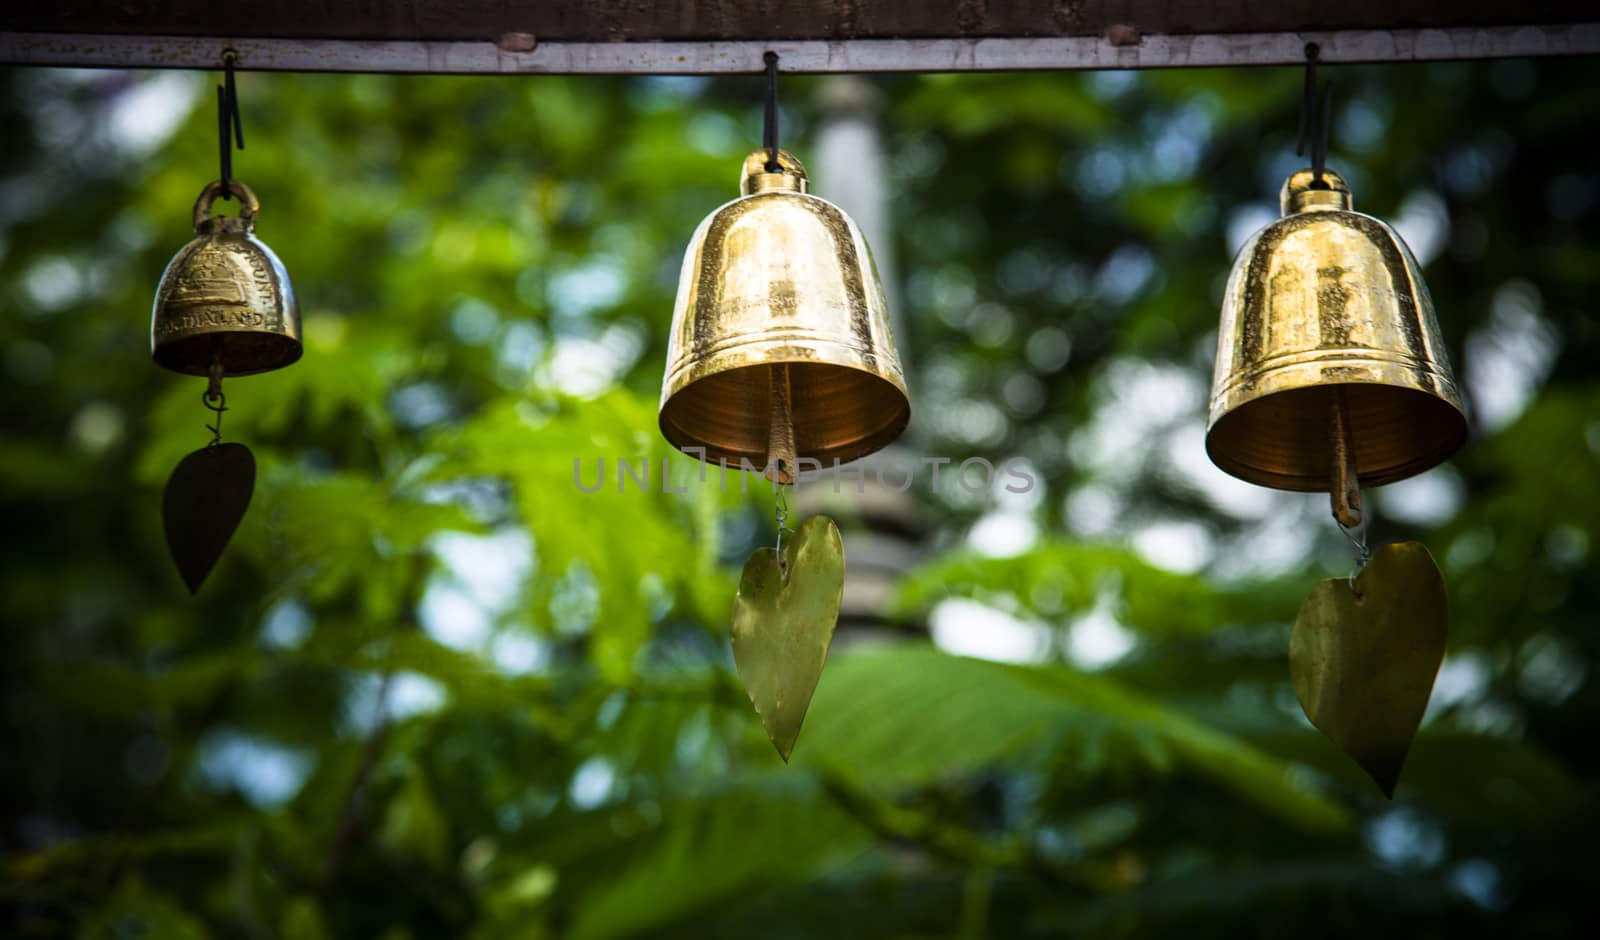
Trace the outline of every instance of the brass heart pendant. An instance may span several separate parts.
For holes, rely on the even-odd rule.
[[[216,563],[245,514],[252,496],[255,477],[255,462],[250,449],[239,443],[223,443],[202,448],[187,455],[177,466],[167,482],[163,495],[162,511],[165,534],[171,556],[191,594],[196,593]]]
[[[1307,717],[1342,751],[1357,762],[1390,799],[1427,703],[1445,651],[1448,619],[1446,589],[1440,572],[1424,545],[1410,542],[1382,546],[1354,579],[1338,578],[1321,581],[1301,606],[1290,642],[1290,670],[1295,690]]]
[[[777,550],[760,548],[749,557],[743,570],[733,611],[732,642],[736,668],[764,727],[783,760],[788,762],[824,664],[836,625],[842,597],[844,558],[839,530],[830,518],[818,515],[805,520],[784,546],[784,564],[780,567]]]

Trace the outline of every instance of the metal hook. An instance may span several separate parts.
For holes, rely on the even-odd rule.
[[[767,82],[764,122],[764,148],[769,152],[765,169],[770,173],[780,172],[781,166],[778,159],[779,143],[779,117],[777,101],[778,69],[779,55],[772,51],[768,51],[764,54]]]
[[[237,52],[230,48],[223,52],[224,74],[224,84],[217,87],[219,147],[220,178],[223,198],[233,198],[231,187],[232,166],[230,161],[234,144],[240,150],[245,149],[235,76],[235,67],[238,57]]]
[[[205,424],[206,429],[213,434],[212,440],[208,442],[207,447],[213,447],[221,443],[222,414],[228,410],[225,395],[219,391],[213,397],[209,391],[202,396],[202,405],[216,414],[215,424]]]
[[[1316,68],[1321,48],[1315,43],[1307,43],[1305,47],[1306,62],[1302,104],[1296,154],[1304,156],[1309,140],[1314,184],[1322,184],[1328,144],[1333,84],[1331,80],[1324,85],[1320,108],[1317,96]]]
[[[1306,59],[1303,87],[1302,104],[1296,150],[1296,155],[1303,155],[1304,153],[1313,113],[1315,109],[1316,66],[1320,49],[1316,43],[1307,43],[1304,50]]]

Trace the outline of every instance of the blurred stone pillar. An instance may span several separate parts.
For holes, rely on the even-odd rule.
[[[817,481],[798,488],[795,504],[802,514],[823,512],[837,519],[844,537],[847,568],[837,639],[843,644],[856,644],[922,632],[923,625],[892,624],[884,615],[885,607],[898,579],[919,560],[928,525],[915,488],[902,492],[893,487],[921,466],[917,455],[900,443],[867,459],[863,483],[841,478],[836,494],[832,470],[825,470]],[[815,192],[841,207],[859,226],[872,251],[889,306],[891,325],[912,394],[913,421],[916,413],[914,370],[906,343],[906,321],[895,258],[886,163],[879,117],[884,99],[873,84],[862,77],[850,75],[825,78],[818,92],[818,123],[810,160]],[[873,465],[883,465],[888,486],[880,485]]]
[[[857,75],[842,75],[824,78],[817,95],[819,120],[813,152],[815,191],[841,207],[858,225],[871,249],[887,298],[893,330],[897,339],[903,336],[905,323],[892,237],[887,174],[879,117],[883,102],[882,95],[870,81]]]

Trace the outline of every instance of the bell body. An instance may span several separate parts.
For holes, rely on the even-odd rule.
[[[767,150],[756,151],[744,163],[741,197],[715,210],[697,228],[684,258],[670,336],[660,409],[660,427],[667,440],[680,449],[704,448],[700,459],[765,466],[773,436],[775,383],[786,387],[795,456],[825,467],[869,454],[894,440],[909,422],[909,399],[890,331],[886,303],[867,244],[857,226],[836,206],[806,192],[806,173],[793,156],[780,150],[778,172],[766,170]]]
[[[178,252],[164,271],[153,305],[151,332],[152,357],[161,366],[184,374],[207,375],[216,360],[225,376],[241,376],[273,370],[294,363],[302,354],[300,313],[289,277],[278,257],[252,233],[260,205],[251,190],[235,180],[227,185],[242,203],[239,217],[211,217],[212,202],[224,193],[221,181],[209,184],[194,205],[194,225],[197,237]]]
[[[1415,475],[1447,459],[1467,437],[1466,419],[1431,300],[1415,259],[1396,232],[1382,221],[1353,211],[1347,185],[1335,174],[1324,170],[1322,185],[1314,185],[1311,170],[1301,170],[1287,181],[1281,196],[1283,216],[1253,236],[1235,260],[1223,301],[1206,445],[1210,458],[1222,469],[1249,482],[1286,490],[1332,491],[1336,423],[1345,417],[1359,483],[1375,486]]]

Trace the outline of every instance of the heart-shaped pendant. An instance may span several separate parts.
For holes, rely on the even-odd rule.
[[[829,517],[817,516],[806,519],[787,542],[781,567],[776,549],[760,548],[748,559],[742,573],[733,612],[732,643],[737,671],[767,733],[785,762],[789,759],[827,656],[840,609],[844,574],[844,558],[839,530]]]
[[[1339,749],[1356,761],[1391,799],[1412,740],[1424,713],[1446,647],[1448,611],[1444,578],[1425,547],[1413,541],[1382,546],[1354,579],[1338,578],[1321,581],[1306,599],[1297,617],[1290,643],[1290,669],[1296,693],[1307,716]]]
[[[162,508],[164,528],[170,554],[191,594],[195,594],[216,563],[245,514],[252,496],[255,477],[255,461],[249,449],[241,444],[231,442],[212,445],[188,454],[173,471],[164,490]]]

